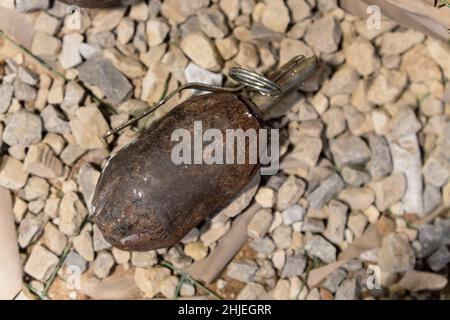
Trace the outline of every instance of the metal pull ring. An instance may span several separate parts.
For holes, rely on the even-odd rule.
[[[238,67],[235,67],[230,70],[229,75],[232,79],[239,83],[247,88],[251,89],[258,92],[262,95],[267,96],[273,96],[280,95],[282,91],[280,86],[275,82],[256,72]]]
[[[239,86],[229,88],[204,84],[195,82],[184,84],[161,100],[160,102],[145,110],[119,126],[110,130],[103,135],[104,140],[105,139],[131,125],[150,114],[163,105],[168,101],[184,90],[191,89],[213,92],[222,92],[235,93],[247,88],[266,96],[277,96],[282,93],[282,89],[276,82],[293,70],[305,57],[302,55],[294,58],[285,65],[267,77],[253,71],[237,67],[231,69],[229,75],[234,80],[238,82]]]

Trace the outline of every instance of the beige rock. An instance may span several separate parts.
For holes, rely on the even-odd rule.
[[[126,7],[120,8],[113,8],[103,9],[99,10],[92,21],[93,33],[98,33],[111,30],[115,28],[120,22],[126,11]]]
[[[0,6],[1,6],[8,9],[15,9],[15,1],[13,0],[0,0]]]
[[[261,284],[257,283],[248,283],[239,293],[236,297],[237,300],[255,300],[265,295],[266,293],[265,289],[264,288]]]
[[[46,198],[49,192],[49,185],[46,181],[46,180],[41,178],[35,177],[31,177],[27,182],[26,186],[23,190],[23,197],[26,201],[30,201],[35,200],[39,198]]]
[[[230,21],[234,21],[239,15],[240,5],[240,0],[220,0],[219,2],[219,6],[221,10],[225,13]]]
[[[92,228],[93,247],[95,252],[99,252],[111,248],[111,244],[108,243],[105,239],[102,233],[96,224],[95,223],[92,227]]]
[[[370,186],[375,194],[375,204],[377,208],[381,211],[385,210],[402,199],[405,194],[406,190],[406,180],[405,176],[401,173],[396,173],[384,179],[371,183]]]
[[[72,192],[64,195],[59,208],[59,227],[60,231],[69,236],[75,235],[78,231],[83,221],[88,214],[87,210],[81,201],[78,197],[76,193]]]
[[[325,84],[323,89],[323,93],[329,97],[339,94],[351,94],[358,84],[359,80],[359,75],[353,67],[345,66],[340,69],[334,74],[329,82]]]
[[[178,24],[183,22],[190,16],[194,14],[200,9],[205,7],[209,5],[209,0],[197,0],[193,1],[177,0],[168,0],[164,1],[161,7],[161,11],[162,15]]]
[[[65,69],[69,69],[74,67],[78,65],[82,62],[82,58],[79,52],[80,46],[84,39],[83,35],[76,33],[66,34],[63,38],[62,49],[58,59],[61,65]]]
[[[85,152],[85,150],[83,149],[77,144],[73,142],[70,142],[64,149],[61,153],[60,155],[60,159],[66,164],[70,166],[71,165],[82,156]],[[73,139],[71,136],[71,140],[73,141]]]
[[[360,136],[369,133],[373,131],[372,120],[370,115],[362,113],[358,111],[353,106],[347,105],[349,106],[344,107],[346,120],[347,120],[348,126],[352,134],[356,136]]]
[[[282,225],[272,231],[272,238],[277,248],[281,249],[285,249],[289,248],[290,245],[292,240],[292,229],[290,226],[286,225]]]
[[[423,168],[423,174],[426,182],[432,185],[437,187],[441,187],[446,184],[450,177],[450,166],[445,159],[432,155],[427,159]]]
[[[233,58],[239,51],[238,42],[234,36],[230,34],[230,36],[223,39],[217,39],[215,42],[217,48],[219,52],[224,60],[229,60]],[[229,1],[224,1],[227,2]]]
[[[170,271],[169,269],[157,266],[158,267],[153,267],[148,269],[136,268],[135,273],[134,279],[136,284],[140,290],[144,293],[145,297],[150,299],[152,298],[161,292],[161,287],[162,283],[166,278],[170,277]]]
[[[67,243],[67,239],[65,235],[59,231],[57,227],[51,223],[47,223],[45,227],[44,232],[42,239],[42,243],[51,251],[57,255],[61,255]]]
[[[441,71],[439,67],[429,54],[425,46],[421,44],[422,45],[418,45],[408,52],[403,56],[403,60],[401,68],[407,72],[410,79],[414,82],[425,82],[435,80],[442,81],[442,75]]]
[[[305,300],[305,299],[308,294],[308,289],[307,287],[301,279],[296,277],[294,277],[289,279],[290,283],[290,287],[289,298],[291,300]]]
[[[168,32],[170,31],[170,27],[165,23],[157,19],[153,19],[148,21],[147,22],[146,27],[146,31],[148,42],[150,46],[156,46],[160,44],[164,41],[167,36]]]
[[[222,39],[229,33],[229,29],[227,23],[225,22],[225,18],[221,11],[213,7],[201,10],[197,12],[197,16],[198,22],[202,31],[210,38],[217,39]]]
[[[376,207],[372,205],[373,206],[371,206],[365,210],[364,209],[364,214],[367,216],[368,220],[370,223],[374,223],[378,220],[380,216],[380,212],[379,211]]]
[[[32,53],[38,56],[55,58],[59,52],[61,48],[61,40],[41,32],[37,32],[34,36],[31,49]]]
[[[116,32],[117,30],[117,41],[121,44],[127,44],[132,38],[135,32],[135,24],[133,20],[127,18],[123,18],[125,19],[122,19],[117,27]]]
[[[131,256],[130,252],[124,251],[118,249],[113,247],[111,251],[116,262],[116,263],[121,264],[129,263]]]
[[[426,42],[426,46],[429,54],[440,67],[441,67],[444,74],[447,79],[450,79],[450,48],[449,44],[432,38],[428,38]]]
[[[149,16],[149,9],[146,3],[144,2],[138,2],[132,5],[128,16],[134,20],[142,22],[147,21]]]
[[[354,67],[358,72],[361,76],[367,76],[378,70],[380,68],[381,64],[379,59],[376,55],[375,50],[372,44],[368,41],[363,38],[360,38],[353,40],[344,47],[345,54],[347,63]]]
[[[274,67],[275,67],[278,61],[271,49],[268,45],[262,45],[258,47],[259,51],[260,61],[261,59],[261,64],[260,69],[262,73],[265,73],[269,71]]]
[[[403,278],[398,282],[399,286],[407,290],[412,292],[416,292],[428,290],[435,291],[441,290],[447,285],[448,281],[446,277],[441,275],[428,272],[424,272],[412,270],[407,272]]]
[[[178,286],[179,280],[176,276],[170,276],[162,281],[160,289],[162,295],[169,299],[173,299],[175,297],[177,286]]]
[[[382,245],[378,252],[378,264],[383,272],[404,272],[412,270],[414,268],[415,260],[415,254],[409,243],[407,239],[404,235],[397,233],[392,233],[383,238]]]
[[[444,206],[449,207],[450,207],[450,182],[444,185],[442,189],[442,198]]]
[[[359,81],[359,83],[352,94],[351,99],[351,104],[359,111],[365,113],[372,111],[373,107],[373,106],[367,99],[368,86],[368,82],[366,79]]]
[[[374,202],[375,198],[373,191],[369,188],[356,188],[353,187],[342,190],[338,197],[341,200],[349,205],[351,209],[355,211],[360,210],[365,210]]]
[[[240,41],[248,42],[252,41],[252,33],[250,29],[244,26],[237,26],[233,31],[233,35]]]
[[[114,265],[114,260],[112,254],[107,251],[103,251],[98,254],[93,264],[93,267],[94,273],[97,277],[101,279],[105,278],[110,274],[111,270]]]
[[[324,233],[327,239],[336,244],[340,244],[344,239],[344,232],[346,224],[347,218],[347,213],[348,207],[344,204],[336,200],[332,200],[327,207],[328,217],[327,229]]]
[[[326,136],[330,139],[335,137],[339,135],[344,132],[347,127],[344,113],[341,108],[333,107],[326,111],[323,115],[323,120],[326,125]]]
[[[402,54],[415,45],[423,41],[424,37],[423,33],[413,30],[409,30],[405,32],[393,32],[385,34],[382,38],[381,51],[382,55],[387,55]]]
[[[343,135],[334,140],[331,141],[330,145],[330,149],[333,155],[335,163],[340,167],[350,164],[351,165],[365,164],[370,158],[371,156],[371,150],[367,146],[364,140],[359,137],[349,135],[347,136]]]
[[[92,262],[94,261],[94,253],[91,234],[89,230],[89,228],[84,228],[81,232],[80,234],[73,238],[73,246],[76,251],[87,261]]]
[[[305,190],[306,185],[303,180],[295,178],[294,176],[290,176],[283,184],[278,191],[277,200],[277,207],[279,210],[283,210],[295,204],[299,201]]]
[[[36,241],[40,236],[42,232],[43,227],[47,220],[47,218],[42,214],[36,215],[28,213],[25,218],[21,220],[18,230],[18,243],[21,248],[26,248],[32,243]]]
[[[40,245],[36,245],[33,249],[25,265],[24,269],[25,273],[26,273],[38,280],[42,281],[46,281],[50,276],[54,268],[57,264],[59,260],[55,255]]]
[[[193,242],[187,244],[184,249],[184,253],[189,257],[195,260],[196,261],[202,260],[207,257],[208,251],[208,247],[207,247],[201,242]]]
[[[394,172],[402,172],[406,179],[406,191],[402,201],[402,206],[405,211],[411,213],[416,213],[421,215],[425,215],[424,208],[424,191],[422,171],[422,158],[419,141],[415,134],[408,134],[398,139],[394,142],[390,142],[390,147],[392,158]],[[412,121],[410,126],[413,126]]]
[[[387,136],[388,140],[391,142],[395,141],[400,138],[407,135],[415,134],[421,130],[422,126],[415,113],[409,106],[405,106],[396,112],[389,123],[390,131]]]
[[[158,261],[157,255],[155,251],[149,251],[147,252],[133,252],[131,256],[131,263],[135,266],[141,268],[148,268],[156,264]]]
[[[370,176],[366,172],[349,167],[344,167],[341,172],[343,178],[345,182],[352,186],[357,187],[359,187],[366,184],[366,183],[370,181]]]
[[[301,22],[297,23],[289,29],[288,34],[287,32],[287,37],[293,39],[302,39],[305,35],[312,22],[308,19]]]
[[[24,170],[23,165],[20,161],[6,155],[1,158],[0,173],[0,186],[8,189],[15,190],[19,190],[24,186],[26,182],[28,177],[28,173]]]
[[[148,106],[146,102],[139,100],[135,99],[131,99],[124,102],[118,107],[118,111],[121,113],[125,113],[129,115],[132,115],[147,108]]]
[[[28,151],[24,163],[24,168],[26,171],[39,177],[52,179],[61,176],[63,173],[63,167],[62,163],[53,153],[49,146],[45,144],[40,144],[31,146]]]
[[[280,279],[277,283],[274,289],[272,294],[274,299],[277,300],[287,300],[289,299],[290,285],[288,280]]]
[[[60,199],[56,197],[51,197],[46,200],[44,208],[44,211],[47,216],[53,219],[57,217],[58,213],[59,205],[60,203]]]
[[[285,4],[283,0],[272,0],[267,2],[263,12],[261,21],[264,26],[276,32],[284,33],[286,30],[290,22],[289,11]]]
[[[37,199],[37,200],[30,201],[28,205],[28,208],[31,213],[36,214],[40,213],[44,207],[45,203],[45,201],[41,199]]]
[[[303,41],[285,38],[281,41],[280,52],[280,65],[283,65],[289,61],[293,58],[299,55],[303,55],[306,57],[310,57],[314,54],[312,49],[307,45]]]
[[[259,59],[258,52],[256,46],[250,43],[242,42],[241,42],[239,46],[239,52],[237,56],[236,57],[236,61],[238,65],[244,68],[251,69],[256,69],[259,63]]]
[[[348,219],[347,226],[352,232],[355,239],[356,239],[360,238],[363,234],[368,222],[368,219],[363,213],[359,212],[355,212],[351,214],[350,215]]]
[[[59,29],[61,25],[61,24],[60,20],[50,15],[43,11],[41,11],[35,22],[35,29],[37,32],[41,32],[45,33],[49,35],[54,35]]]
[[[338,48],[342,37],[342,32],[339,24],[333,16],[329,15],[315,21],[310,27],[307,32],[305,36],[305,40],[308,44],[314,48],[319,51],[327,54],[335,52]]]
[[[290,9],[292,13],[293,20],[296,22],[299,22],[311,16],[311,8],[307,1],[305,0],[287,0],[287,4]]]
[[[276,195],[274,190],[270,188],[265,187],[261,187],[258,191],[255,197],[255,200],[261,207],[266,208],[272,208],[275,203],[276,199]]]
[[[327,97],[321,92],[320,92],[316,94],[312,100],[311,103],[316,110],[320,115],[323,115],[326,110],[328,109],[329,105],[329,101]]]
[[[272,263],[274,267],[278,270],[282,270],[285,264],[286,258],[286,254],[285,250],[280,249],[276,251],[275,251],[272,256]]]
[[[193,297],[195,294],[195,289],[194,285],[185,282],[181,285],[180,294],[181,296],[186,297]]]
[[[395,101],[400,95],[403,91],[407,83],[407,78],[405,74],[398,71],[388,71],[383,69],[376,78],[371,85],[367,95],[368,101],[374,104],[381,105],[389,103]]]
[[[266,6],[267,5],[263,2],[260,2],[256,3],[253,9],[252,16],[254,23],[262,24],[261,23],[262,17],[264,13]],[[265,27],[264,27],[264,28],[268,29]]]
[[[50,104],[60,104],[63,102],[64,94],[64,82],[58,78],[54,80],[53,79],[52,85],[48,94],[47,101]]]
[[[40,142],[42,138],[42,122],[41,118],[37,115],[32,113],[23,111],[14,112],[8,120],[3,133],[2,138],[5,143],[11,146],[19,145],[23,147],[27,147]]]
[[[158,102],[160,100],[164,93],[169,76],[169,72],[167,68],[164,64],[160,63],[154,63],[148,70],[143,80],[142,88],[141,99],[151,104]]]
[[[272,213],[270,209],[261,209],[255,214],[250,222],[247,227],[247,232],[249,236],[255,239],[263,237],[269,229],[272,223],[273,218]]]
[[[374,129],[376,134],[380,135],[384,135],[388,133],[389,129],[390,118],[386,111],[385,111],[381,109],[376,109],[371,112],[372,121]]]
[[[75,118],[70,121],[70,126],[76,143],[83,149],[88,150],[104,147],[105,142],[103,141],[102,136],[104,134],[109,130],[109,127],[101,112],[96,107],[91,106],[87,107],[84,107],[77,109]]]
[[[442,101],[430,95],[424,99],[420,105],[420,108],[424,115],[430,117],[441,114],[444,112],[444,105]]]
[[[110,59],[114,66],[116,68],[126,76],[131,79],[139,78],[145,75],[145,68],[143,64],[137,60],[125,55],[120,53],[114,49],[110,48],[105,50],[103,54],[105,58]]]
[[[193,62],[202,67],[211,71],[216,72],[220,71],[222,67],[223,62],[213,42],[202,33],[193,33],[183,38],[180,46],[183,51]]]
[[[27,211],[27,203],[21,199],[17,197],[16,196],[13,208],[13,210],[16,222],[20,222],[23,218],[25,214]]]
[[[312,168],[316,165],[322,150],[323,144],[321,138],[307,137],[302,137],[295,145],[294,149],[290,155],[290,157],[296,159],[300,163],[304,164],[308,169],[308,170]]]
[[[251,202],[253,198],[257,191],[260,181],[260,175],[255,175],[251,182],[247,185],[242,193],[236,198],[235,198],[233,202],[221,211],[218,215],[222,215],[223,214],[229,217],[234,217],[241,213]]]
[[[208,246],[219,240],[221,238],[227,233],[231,226],[231,224],[229,221],[225,223],[214,227],[210,227],[205,231],[201,234],[200,238],[203,243],[207,246]]]

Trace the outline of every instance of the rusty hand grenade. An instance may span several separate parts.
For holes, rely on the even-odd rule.
[[[147,129],[135,140],[110,157],[101,174],[92,203],[95,221],[107,241],[117,248],[132,251],[147,251],[172,246],[179,241],[205,218],[214,214],[226,207],[259,172],[260,164],[175,164],[170,157],[175,143],[170,139],[174,130],[181,128],[193,133],[193,123],[200,120],[203,125],[203,130],[214,128],[222,131],[227,129],[258,130],[264,126],[263,113],[280,100],[283,94],[297,88],[318,69],[317,58],[296,57],[267,78],[254,72],[239,68],[232,68],[229,76],[242,84],[236,88],[225,88],[205,85],[198,83],[191,83],[181,87],[154,107],[133,118],[119,127],[108,132],[105,137],[111,135],[151,113],[182,90],[189,89],[199,89],[213,92],[192,98],[176,107]]]

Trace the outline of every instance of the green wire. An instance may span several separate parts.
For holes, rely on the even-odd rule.
[[[199,281],[192,277],[187,273],[175,267],[170,263],[166,261],[162,261],[160,265],[164,266],[172,270],[182,276],[184,279],[189,281],[206,292],[213,297],[218,300],[224,300],[221,296],[204,285]]]

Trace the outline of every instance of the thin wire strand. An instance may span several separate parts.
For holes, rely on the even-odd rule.
[[[241,85],[229,88],[218,86],[204,84],[197,82],[188,83],[181,86],[164,98],[158,103],[139,114],[134,116],[130,119],[117,127],[110,130],[103,135],[104,139],[119,132],[143,118],[151,114],[174,97],[184,90],[193,89],[211,92],[226,92],[233,93],[238,92],[246,88],[267,96],[279,95],[282,93],[282,89],[276,82],[288,73],[301,61],[305,58],[303,55],[294,58],[287,64],[275,72],[270,76],[268,78],[260,74],[253,71],[238,67],[232,68],[230,71],[229,76]]]

